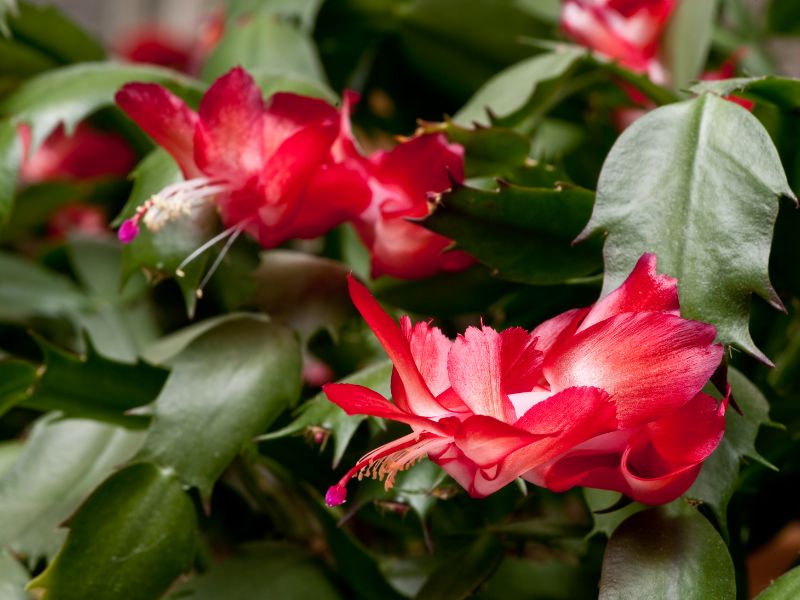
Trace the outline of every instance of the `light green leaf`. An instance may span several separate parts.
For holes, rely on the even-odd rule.
[[[5,550],[0,550],[0,598],[7,600],[30,600],[31,596],[24,590],[29,577],[27,570],[9,553]]]
[[[58,555],[45,571],[28,584],[29,589],[46,588],[42,600],[84,600],[88,598],[124,598],[128,600],[151,600],[159,597],[177,577],[191,565],[196,543],[197,519],[194,504],[175,475],[146,463],[139,463],[127,467],[111,476],[91,495],[68,522],[69,534]]]
[[[584,58],[587,54],[585,50],[577,47],[564,45],[551,52],[532,57],[508,68],[496,75],[480,88],[461,110],[454,116],[453,121],[459,125],[468,126],[474,123],[488,126],[491,122],[489,114],[499,117],[509,117],[527,105],[535,103],[538,99],[537,95],[545,97],[554,91],[547,84],[552,84],[565,77],[580,59]]]
[[[599,177],[597,197],[592,218],[580,238],[600,230],[607,233],[604,249],[605,271],[603,294],[607,294],[623,282],[643,252],[656,253],[659,271],[677,278],[682,316],[708,322],[716,326],[719,341],[734,345],[765,362],[770,362],[754,344],[748,330],[750,295],[756,292],[778,309],[783,307],[769,281],[768,264],[772,236],[780,195],[794,199],[777,152],[767,132],[749,112],[731,102],[707,94],[693,100],[661,107],[639,119],[621,135],[609,154]]]
[[[225,321],[198,336],[170,361],[171,373],[154,406],[154,417],[139,457],[175,471],[186,485],[198,487],[203,497],[208,498],[215,481],[243,447],[273,422],[300,394],[300,354],[297,339],[288,329],[254,316],[241,315]]]
[[[59,420],[57,415],[48,415],[38,421],[15,463],[0,476],[0,545],[27,556],[32,563],[40,556],[52,556],[63,540],[64,532],[58,527],[72,513],[88,494],[120,464],[128,460],[141,444],[143,434],[88,420]]]
[[[179,588],[169,597],[178,600],[250,600],[257,598],[272,598],[290,600],[336,600],[342,598],[321,567],[308,553],[297,547],[283,542],[262,542],[245,545],[237,549],[235,554],[212,566],[207,572],[193,578]]]
[[[583,495],[589,509],[592,513],[593,527],[587,538],[600,534],[610,537],[616,528],[630,516],[647,508],[647,507],[635,501],[610,511],[607,510],[617,506],[623,498],[619,492],[589,488],[583,488]]]
[[[338,465],[351,439],[358,427],[367,417],[363,415],[348,415],[321,392],[298,407],[295,413],[295,420],[281,429],[259,436],[258,441],[274,440],[292,435],[303,434],[311,427],[320,427],[329,432],[334,442],[333,467]],[[390,378],[393,366],[390,361],[383,361],[369,366],[341,380],[340,383],[349,383],[365,386],[387,398],[391,395],[390,388]]]
[[[672,87],[678,89],[698,78],[706,62],[716,19],[717,0],[693,0],[689,2],[678,2],[662,35],[661,59],[663,63]]]
[[[571,242],[587,221],[591,213],[594,196],[593,192],[568,184],[562,184],[553,189],[525,187],[502,183],[496,191],[480,190],[462,186],[443,194],[435,212],[420,224],[453,240],[457,248],[463,249],[494,271],[498,277],[512,281],[534,284],[560,283],[592,274],[600,270],[600,244],[594,241],[587,245],[572,246]]]
[[[644,600],[729,600],[736,597],[736,587],[733,563],[725,543],[708,521],[693,508],[680,505],[672,510],[665,507],[653,508],[633,515],[615,530],[606,547],[600,584],[599,600],[625,600],[633,598]]]
[[[4,283],[0,288],[0,318],[8,320],[24,320],[36,316],[58,317],[63,316],[73,316],[88,305],[88,299],[73,282],[64,276],[48,270],[22,258],[10,254],[0,253],[0,279]]]
[[[9,121],[0,121],[0,228],[7,222],[12,212],[14,196],[17,180],[17,174],[22,157],[22,144],[15,125]]]
[[[793,600],[800,597],[800,567],[795,567],[777,579],[768,587],[756,596],[755,600]]]
[[[230,0],[227,5],[227,18],[229,22],[243,19],[254,13],[258,13],[271,16],[277,20],[298,20],[303,30],[311,32],[313,28],[322,0]]]
[[[242,21],[228,23],[224,36],[208,58],[202,70],[202,78],[210,83],[238,64],[252,73],[291,77],[314,82],[324,82],[325,77],[314,46],[309,36],[288,22],[279,20],[269,14],[255,14]]]

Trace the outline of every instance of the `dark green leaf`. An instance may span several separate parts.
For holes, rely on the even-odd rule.
[[[793,600],[800,597],[800,566],[792,569],[777,579],[768,587],[756,596],[755,600]]]
[[[571,242],[589,218],[594,197],[592,192],[566,183],[553,189],[533,188],[504,184],[495,191],[479,190],[462,186],[443,195],[435,212],[421,223],[426,227],[456,241],[456,246],[464,250],[495,271],[500,278],[524,283],[541,284],[559,283],[586,276],[598,271],[601,264],[599,242],[572,246]]]
[[[22,144],[15,125],[9,121],[0,121],[0,228],[6,223],[12,211],[14,196],[17,180],[17,174],[22,155]]]
[[[180,587],[170,598],[177,600],[251,600],[255,598],[270,598],[290,600],[334,600],[342,598],[321,567],[308,553],[288,543],[276,542],[263,542],[241,546],[234,555],[211,567],[209,571],[192,579]]]
[[[433,573],[416,596],[416,600],[462,600],[471,596],[496,570],[503,558],[503,547],[496,537],[490,534],[484,534],[467,547],[450,558]]]
[[[21,258],[8,254],[0,253],[0,279],[4,283],[0,288],[0,318],[8,320],[23,320],[35,316],[49,316],[53,317],[74,315],[88,305],[88,299],[77,287],[74,283],[65,277]]]
[[[374,294],[382,301],[402,309],[425,315],[448,316],[460,314],[485,312],[487,306],[493,303],[509,290],[514,288],[513,284],[491,276],[488,270],[482,266],[475,266],[469,269],[452,273],[442,273],[432,277],[419,280],[401,280],[385,276],[378,279],[374,285]]]
[[[0,363],[0,416],[6,412],[29,394],[30,390],[37,380],[37,370],[35,366],[26,362],[14,360],[2,360]]]
[[[733,563],[723,540],[707,520],[697,511],[687,506],[679,506],[675,511],[665,507],[653,508],[633,515],[615,530],[606,548],[600,584],[600,600],[611,600],[636,598],[642,600],[728,600],[737,597]]]
[[[387,581],[374,559],[364,547],[360,544],[343,528],[339,526],[333,515],[334,511],[325,508],[319,503],[310,503],[323,529],[334,561],[338,571],[358,598],[362,600],[373,600],[377,598],[384,600],[402,600],[406,597],[399,594]]]
[[[151,600],[160,596],[177,577],[191,565],[196,541],[197,519],[194,504],[176,476],[147,463],[139,463],[127,467],[111,476],[91,495],[68,522],[69,532],[67,539],[56,558],[43,573],[28,584],[30,589],[45,588],[44,599],[125,598],[129,600]]]
[[[321,427],[331,434],[334,443],[333,466],[337,466],[357,428],[367,417],[363,415],[347,415],[343,410],[333,403],[321,392],[301,405],[296,412],[294,421],[281,429],[262,435],[258,439],[262,441],[278,439],[292,435],[303,434],[311,427]],[[365,386],[386,397],[390,396],[390,378],[393,365],[388,361],[383,361],[372,365],[345,378],[341,382]]]
[[[127,415],[127,411],[150,403],[156,398],[167,377],[167,371],[139,361],[135,364],[124,363],[108,359],[98,354],[89,343],[86,356],[77,356],[59,349],[41,338],[36,338],[44,355],[44,370],[22,404],[26,407],[44,411],[60,411],[69,417],[94,419],[129,427],[143,427],[147,425],[147,418]]]
[[[260,265],[253,275],[256,285],[252,303],[262,311],[291,325],[305,343],[320,329],[327,329],[334,340],[338,337],[338,330],[345,321],[353,317],[355,312],[347,290],[346,276],[349,270],[340,263],[308,254],[284,250],[273,250],[263,254]]]
[[[226,320],[197,337],[170,361],[171,373],[164,388],[155,403],[153,420],[139,458],[174,470],[185,484],[198,487],[204,497],[208,498],[215,481],[242,448],[267,427],[298,397],[300,389],[300,354],[297,339],[288,329],[254,316],[241,315]]]
[[[578,598],[592,598],[596,596],[596,582],[587,580],[586,574],[577,566],[562,560],[544,559],[538,558],[526,559],[507,556],[494,574],[474,596],[475,600],[574,600]]]
[[[708,94],[695,99],[658,108],[638,120],[622,134],[608,155],[599,178],[597,199],[592,217],[581,237],[596,231],[606,231],[604,295],[622,283],[644,251],[657,254],[659,271],[678,278],[682,316],[714,324],[720,341],[739,347],[766,362],[770,362],[753,343],[748,330],[750,295],[756,292],[774,306],[783,307],[769,281],[768,261],[779,196],[793,197],[775,147],[761,124],[747,111],[732,103]]]
[[[100,44],[87,33],[73,22],[65,17],[59,10],[51,6],[40,6],[26,2],[20,2],[18,13],[7,20],[12,39],[28,45],[61,64],[67,64],[77,62],[99,61],[105,59],[105,52]]]
[[[694,1],[677,3],[662,36],[661,49],[661,59],[672,87],[678,89],[698,78],[706,62],[716,17],[717,0],[692,0]]]
[[[737,370],[729,367],[728,380],[731,387],[733,397],[743,414],[739,414],[735,409],[729,408],[726,414],[726,427],[724,437],[715,451],[704,463],[700,475],[693,485],[686,493],[686,497],[706,502],[709,506],[725,532],[727,528],[727,505],[736,488],[736,482],[741,461],[746,457],[766,464],[754,446],[760,426],[769,423],[769,404],[758,388]]]
[[[64,531],[59,529],[62,522],[73,512],[86,496],[120,464],[128,460],[140,445],[143,437],[141,433],[87,420],[59,420],[56,415],[50,415],[38,420],[15,463],[0,476],[0,547],[7,547],[28,557],[33,562],[40,556],[52,556],[63,541]]]
[[[454,117],[454,122],[466,126],[476,123],[483,125],[491,124],[489,113],[498,117],[510,117],[525,107],[529,107],[531,112],[535,112],[535,106],[541,104],[553,93],[553,86],[548,85],[564,78],[580,59],[584,58],[587,54],[584,49],[565,45],[549,53],[538,55],[512,66],[496,75],[485,84],[478,91]]]
[[[770,0],[768,12],[768,28],[775,33],[788,34],[800,32],[800,5],[794,0]]]
[[[420,130],[426,133],[445,133],[450,142],[462,145],[465,151],[465,169],[467,178],[484,177],[506,177],[514,169],[526,163],[530,149],[530,143],[528,139],[510,129],[478,127],[468,128],[459,126],[451,121],[440,123],[423,123]]]
[[[711,81],[700,81],[689,89],[696,94],[711,93],[724,97],[733,94],[743,93],[748,97],[773,103],[785,110],[792,111],[800,107],[800,80],[785,77],[773,76],[763,76],[759,77],[745,77]]]
[[[224,36],[208,58],[203,68],[202,75],[204,80],[211,82],[235,66],[240,65],[252,73],[279,76],[285,76],[315,82],[324,82],[324,75],[314,46],[309,36],[288,22],[280,21],[270,14],[255,14],[244,20],[228,23]]]
[[[166,277],[175,277],[176,269],[191,253],[212,237],[219,224],[212,204],[205,207],[193,210],[191,214],[169,222],[159,232],[150,232],[146,227],[142,227],[138,236],[123,248],[123,278],[127,280],[137,271],[144,269],[152,279],[157,281]],[[132,174],[134,186],[127,204],[115,222],[117,224],[133,215],[138,207],[165,187],[182,179],[180,170],[175,162],[164,150],[159,148],[152,152],[138,164]],[[183,276],[175,278],[183,293],[188,314],[193,316],[197,299],[196,292],[208,259],[207,252],[182,268]]]

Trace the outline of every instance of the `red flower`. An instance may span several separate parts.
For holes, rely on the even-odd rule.
[[[393,403],[364,387],[348,384],[329,384],[323,388],[330,399],[350,414],[367,414],[409,424],[414,431],[367,454],[327,494],[329,505],[344,502],[346,482],[355,475],[385,477],[388,490],[397,472],[428,455],[474,497],[485,497],[519,477],[559,492],[580,485],[619,491],[638,501],[654,505],[670,501],[686,491],[723,435],[725,406],[700,391],[722,359],[722,346],[714,343],[715,329],[710,325],[679,317],[676,280],[655,273],[656,256],[644,254],[627,280],[617,289],[590,308],[570,310],[529,332],[516,328],[498,332],[488,327],[470,328],[454,342],[426,323],[413,324],[404,316],[399,328],[361,285],[350,279],[351,298],[394,363],[392,382]]]
[[[357,231],[372,255],[372,276],[387,275],[410,279],[431,276],[440,271],[458,271],[474,263],[474,259],[462,251],[446,251],[453,244],[450,240],[408,220],[425,218],[433,209],[428,196],[451,188],[451,181],[464,182],[464,150],[460,145],[448,143],[444,134],[420,135],[404,141],[390,151],[378,151],[366,157],[358,152],[349,127],[349,112],[357,97],[353,93],[346,95],[342,111],[343,121],[338,149],[340,159],[359,168],[369,186],[371,197],[368,207],[354,222]]]
[[[63,126],[59,126],[32,155],[28,156],[30,152],[31,138],[30,128],[25,124],[18,126],[18,132],[23,144],[23,160],[19,175],[23,182],[30,183],[58,179],[85,179],[103,176],[126,176],[135,163],[136,155],[123,137],[115,133],[99,131],[82,121],[71,135],[66,135]]]
[[[648,73],[653,82],[664,83],[666,77],[659,59],[659,42],[662,31],[675,5],[677,0],[563,0],[561,16],[562,29],[578,42],[638,73]]]
[[[101,206],[76,203],[65,205],[56,210],[49,218],[47,224],[47,235],[54,240],[61,240],[74,233],[89,237],[102,238],[111,234],[106,214]]]
[[[292,237],[313,238],[361,212],[368,202],[368,192],[361,176],[350,166],[332,163],[331,148],[339,132],[339,115],[335,108],[320,100],[289,93],[276,93],[265,106],[260,90],[250,75],[240,68],[235,68],[215,82],[205,94],[196,114],[181,100],[162,87],[154,84],[135,83],[124,86],[117,96],[119,106],[177,160],[187,180],[170,186],[144,204],[133,218],[125,222],[119,232],[122,242],[132,241],[142,220],[150,230],[155,230],[199,204],[214,199],[225,226],[237,232],[244,230],[266,247],[273,247]]]

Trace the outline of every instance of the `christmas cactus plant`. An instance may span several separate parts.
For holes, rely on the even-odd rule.
[[[493,0],[231,0],[197,26],[193,41],[154,24],[103,44],[53,6],[0,0],[0,597],[12,599],[241,599],[480,600],[675,598],[789,600],[800,597],[800,514],[795,479],[800,471],[800,211],[800,81],[793,56],[800,42],[800,10],[792,0]]]

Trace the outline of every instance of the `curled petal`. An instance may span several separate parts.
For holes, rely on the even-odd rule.
[[[536,339],[536,348],[545,355],[561,340],[565,339],[574,334],[589,309],[584,308],[569,310],[540,324],[531,332],[531,336]]]
[[[496,464],[513,452],[547,435],[540,434],[534,435],[516,427],[509,425],[491,417],[477,415],[469,417],[461,423],[454,437],[456,445],[464,454],[468,458],[481,468],[487,468]]]
[[[620,286],[593,305],[578,329],[581,331],[601,321],[626,312],[662,312],[679,315],[679,306],[677,280],[666,275],[657,275],[656,270],[656,264],[657,260],[655,254],[643,254],[638,261],[631,273]]]

